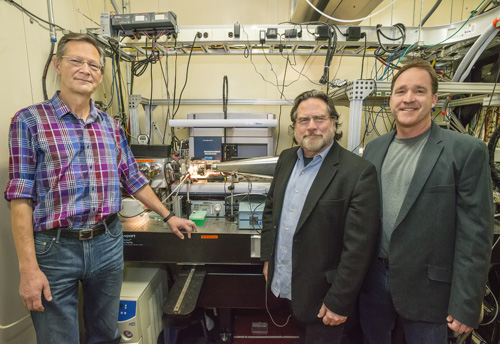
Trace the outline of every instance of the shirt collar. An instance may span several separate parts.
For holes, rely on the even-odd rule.
[[[55,112],[58,118],[62,118],[65,115],[70,113],[72,114],[71,110],[69,108],[59,96],[60,91],[57,91],[51,99],[50,101],[55,110]],[[102,121],[102,115],[100,111],[96,108],[94,103],[91,98],[90,101],[90,116],[92,119],[92,121],[96,121],[97,118],[100,118]]]
[[[324,160],[329,151],[333,145],[333,144],[335,141],[334,139],[331,144],[325,148],[322,152],[315,156],[314,156],[313,160],[316,159],[316,160],[319,159]],[[303,160],[304,158],[304,153],[302,147],[300,147],[297,151],[297,155],[299,160]]]

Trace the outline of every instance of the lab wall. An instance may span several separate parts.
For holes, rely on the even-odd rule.
[[[284,98],[292,101],[299,92],[315,88],[324,90],[323,86],[317,83],[323,72],[324,57],[282,56],[278,55],[266,56],[211,56],[193,55],[189,61],[189,56],[175,56],[171,54],[162,60],[162,68],[158,62],[152,68],[152,79],[150,68],[143,76],[134,78],[133,92],[147,98],[167,98],[167,89],[161,68],[169,71],[169,93],[172,98],[174,90],[174,77],[177,73],[176,98],[180,95],[188,70],[188,80],[182,95],[182,99],[222,99],[223,77],[228,76],[229,99],[277,99]],[[0,55],[1,67],[0,98],[2,106],[0,120],[0,145],[2,153],[0,157],[0,185],[4,188],[8,178],[8,153],[7,146],[10,120],[19,109],[43,100],[42,75],[50,50],[50,35],[46,24],[29,18],[6,0],[0,0]],[[277,24],[290,20],[292,0],[189,0],[128,0],[128,12],[173,11],[178,15],[178,25],[231,25],[236,22],[242,23],[243,37],[245,28],[254,24]],[[0,325],[4,326],[16,322],[28,314],[18,294],[19,278],[17,257],[11,233],[9,203],[3,199],[0,203],[0,218],[4,218],[0,231]],[[102,0],[52,0],[55,23],[65,29],[76,32],[89,28],[97,28],[101,12],[114,11],[111,2]],[[393,6],[380,14],[364,21],[363,25],[403,23],[408,26],[416,26],[420,21],[422,13],[426,13],[434,3],[409,0],[398,0]],[[470,0],[443,0],[442,4],[426,25],[444,25],[467,18],[478,2]],[[364,78],[374,78],[374,58],[348,57],[334,57],[331,68],[337,74],[337,78],[351,80],[359,78],[361,67],[364,62]],[[292,145],[292,140],[288,133],[290,106],[250,106],[230,105],[227,112],[256,112],[273,113],[280,117],[280,134],[276,154]],[[11,344],[36,342],[30,319],[26,319],[13,326],[5,329],[0,327],[0,343]],[[111,102],[111,64],[108,58],[104,81],[93,98],[112,105],[109,112],[113,115],[118,115],[116,96]],[[44,19],[48,18],[47,2],[38,0],[17,0],[16,2],[34,14]],[[189,113],[204,112],[222,112],[222,106],[211,105],[180,106],[175,118],[185,118]],[[59,86],[52,64],[47,72],[47,92],[50,98]],[[346,146],[349,127],[348,118],[349,108],[340,106],[343,135],[341,145]],[[169,109],[165,105],[154,110],[154,119],[163,131]],[[187,138],[187,130],[179,129],[175,134],[180,138]],[[392,2],[387,0],[380,5],[379,10]],[[122,62],[122,67],[125,72],[130,66]],[[63,34],[58,30],[57,38]],[[277,87],[284,83],[287,87]]]

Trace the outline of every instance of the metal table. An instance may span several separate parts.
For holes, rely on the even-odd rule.
[[[265,297],[266,285],[262,270],[262,263],[260,259],[260,230],[239,230],[237,224],[223,219],[206,219],[204,226],[198,227],[198,232],[194,232],[191,239],[180,240],[161,219],[157,219],[146,215],[130,219],[121,219],[124,235],[124,257],[125,261],[173,263],[181,265],[182,269],[175,277],[175,282],[170,291],[163,309],[167,319],[178,315],[192,313],[195,307],[217,308],[219,328],[221,337],[219,343],[232,343],[233,334],[233,322],[232,309],[251,308],[265,309]],[[194,272],[193,278],[186,278],[190,269]]]
[[[204,226],[198,228],[198,232],[193,232],[190,241],[186,236],[184,240],[179,239],[161,219],[151,218],[146,214],[141,217],[129,219],[121,219],[124,233],[124,258],[128,261],[157,262],[187,264],[260,264],[260,230],[239,230],[237,223],[230,222],[224,219],[206,219]]]

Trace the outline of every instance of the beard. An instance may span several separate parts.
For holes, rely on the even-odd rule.
[[[312,132],[307,132],[301,137],[295,137],[300,146],[306,151],[311,152],[315,155],[319,154],[321,151],[332,143],[334,138],[334,130],[332,125],[324,133],[319,130],[311,131]]]

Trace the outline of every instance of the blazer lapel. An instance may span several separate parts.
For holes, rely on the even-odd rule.
[[[379,142],[376,147],[372,147],[369,157],[365,157],[376,167],[379,185],[381,185],[381,171],[383,163],[389,147],[396,133],[395,130],[392,135],[388,135],[382,136],[379,140]]]
[[[326,156],[310,189],[306,198],[296,229],[295,234],[299,231],[309,216],[336,174],[338,170],[336,166],[339,162],[340,146],[335,141],[330,150]]]
[[[406,216],[413,205],[425,184],[437,161],[443,149],[439,126],[433,123],[431,127],[431,132],[427,142],[422,150],[420,158],[407,192],[394,227],[396,229]]]
[[[285,157],[282,167],[280,169],[279,173],[275,173],[274,179],[276,179],[275,184],[276,193],[276,197],[273,208],[277,210],[273,212],[275,223],[279,223],[279,218],[280,216],[287,184],[291,174],[298,158],[297,155],[297,151],[300,147],[295,147],[298,148],[292,151],[290,157]]]

